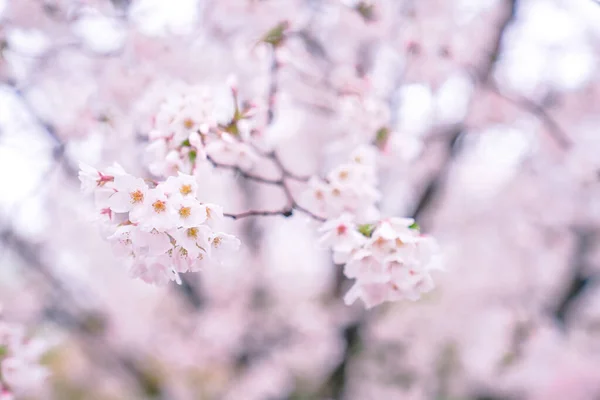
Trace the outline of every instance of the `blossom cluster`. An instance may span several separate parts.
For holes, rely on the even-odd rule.
[[[379,216],[379,212],[376,206],[381,197],[381,193],[377,188],[376,162],[377,150],[374,146],[361,146],[352,153],[349,162],[339,165],[330,171],[326,179],[312,178],[309,182],[309,186],[304,195],[308,205],[319,213],[329,219],[338,217],[345,213],[353,214],[358,222],[377,220]]]
[[[133,278],[139,278],[150,284],[163,285],[173,281],[180,283],[179,273],[199,271],[208,260],[220,261],[239,248],[240,242],[235,236],[214,230],[216,223],[223,218],[223,211],[219,205],[200,202],[197,197],[198,185],[195,177],[181,173],[176,176],[172,176],[161,182],[150,182],[126,173],[118,163],[102,172],[82,163],[79,175],[83,191],[95,194],[96,218],[105,223],[108,229],[108,240],[112,242],[116,253],[125,257],[129,264],[129,271]]]
[[[326,221],[319,230],[322,232],[321,243],[332,248],[335,264],[344,264],[344,275],[351,279],[355,279],[355,283],[345,296],[345,304],[351,304],[358,299],[362,299],[368,309],[388,301],[408,300],[415,301],[435,287],[430,272],[439,268],[437,243],[433,238],[421,234],[414,220],[410,218],[390,218],[381,220],[373,224],[356,224],[352,215],[344,214],[338,218]]]
[[[258,157],[254,150],[246,141],[250,137],[252,125],[250,121],[254,108],[251,104],[239,107],[236,87],[231,85],[231,95],[222,102],[216,92],[208,87],[196,85],[173,89],[160,105],[153,118],[152,130],[148,134],[149,143],[147,150],[150,159],[149,170],[157,176],[173,176],[179,171],[193,173],[200,163],[211,161],[250,169]]]
[[[9,323],[0,319],[0,400],[13,400],[16,395],[25,395],[30,394],[39,389],[47,377],[48,373],[47,369],[41,365],[39,361],[48,348],[48,344],[44,341],[40,339],[28,337],[23,326],[18,324]]]

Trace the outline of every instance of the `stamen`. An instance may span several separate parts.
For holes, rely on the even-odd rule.
[[[179,210],[179,215],[183,218],[188,218],[191,214],[191,208],[189,207],[181,207]]]
[[[187,236],[191,238],[197,238],[198,234],[198,229],[196,228],[188,228],[186,232]]]
[[[192,193],[192,189],[191,185],[182,185],[180,189],[180,193],[185,196]]]
[[[161,200],[156,200],[152,205],[156,213],[161,213],[166,211],[166,204],[165,202]]]
[[[188,119],[185,119],[183,124],[186,129],[190,129],[193,128],[194,124],[194,121],[190,118],[186,118]]]
[[[144,198],[144,194],[139,189],[135,191],[130,193],[131,201],[134,205],[135,204],[143,202]]]

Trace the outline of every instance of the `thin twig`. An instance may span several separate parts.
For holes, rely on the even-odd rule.
[[[271,55],[270,76],[269,86],[268,91],[268,100],[267,121],[267,125],[271,125],[274,119],[274,111],[276,98],[278,90],[278,80],[279,64],[277,60],[276,53],[276,49],[277,48],[273,47]]]
[[[567,150],[571,148],[573,144],[572,141],[562,128],[556,121],[542,106],[523,96],[517,95],[513,97],[503,93],[500,90],[494,83],[488,82],[486,85],[487,88],[512,104],[524,110],[529,113],[534,115],[545,124],[551,137],[562,149]]]
[[[282,179],[270,179],[248,173],[248,172],[236,165],[228,164],[221,163],[214,160],[211,156],[207,156],[207,160],[216,168],[227,169],[235,172],[241,176],[246,179],[265,184],[280,186],[284,183]]]
[[[249,217],[258,216],[274,216],[281,215],[285,217],[291,216],[294,210],[290,207],[279,210],[266,210],[262,211],[258,210],[252,210],[244,212],[238,214],[224,213],[224,216],[231,218],[235,220]]]

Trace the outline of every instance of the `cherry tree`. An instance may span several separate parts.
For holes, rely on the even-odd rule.
[[[395,1],[297,0],[183,0],[173,3],[147,0],[6,0],[0,4],[0,164],[0,236],[2,240],[0,284],[0,399],[24,398],[279,399],[382,399],[594,398],[600,395],[597,336],[598,205],[597,64],[600,6],[592,0]]]

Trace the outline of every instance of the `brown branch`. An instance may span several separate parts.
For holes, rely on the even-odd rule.
[[[278,186],[281,186],[283,183],[283,179],[270,179],[249,173],[243,169],[236,165],[226,164],[215,161],[211,156],[207,156],[207,160],[216,168],[227,169],[235,172],[244,178],[250,180],[260,183]]]
[[[240,219],[252,216],[264,216],[281,215],[286,217],[291,216],[294,210],[299,211],[318,221],[324,222],[326,219],[313,213],[307,209],[298,204],[286,183],[286,179],[292,179],[304,182],[310,178],[299,177],[293,174],[284,168],[278,158],[274,155],[276,162],[282,175],[280,179],[274,180],[251,174],[236,165],[219,163],[209,156],[207,156],[207,160],[216,168],[228,169],[237,173],[246,179],[261,183],[280,187],[283,191],[288,202],[288,206],[280,210],[267,210],[263,211],[255,210],[250,210],[239,214],[225,213],[224,216],[234,219]]]
[[[207,160],[216,168],[228,169],[233,171],[245,178],[256,182],[280,187],[283,191],[289,205],[280,210],[250,210],[239,214],[225,213],[224,216],[231,218],[235,220],[253,216],[266,216],[281,215],[285,217],[291,216],[294,210],[299,211],[318,221],[324,222],[326,219],[313,213],[307,209],[298,204],[287,184],[286,179],[292,179],[304,182],[309,179],[295,175],[284,168],[279,159],[274,153],[270,153],[271,155],[269,158],[273,159],[280,170],[282,178],[274,180],[251,174],[236,165],[225,164],[217,162],[211,157],[207,155]]]
[[[294,210],[290,207],[291,208],[286,208],[279,210],[266,210],[262,211],[258,210],[251,210],[244,212],[238,214],[224,213],[224,216],[231,218],[235,220],[249,217],[258,216],[272,216],[281,215],[285,217],[291,216]]]
[[[301,182],[308,182],[312,176],[304,176],[298,175],[292,172],[284,166],[280,158],[275,150],[268,152],[263,151],[255,145],[251,144],[253,148],[261,157],[266,158],[272,160],[281,173],[281,179],[289,178],[290,179]]]

